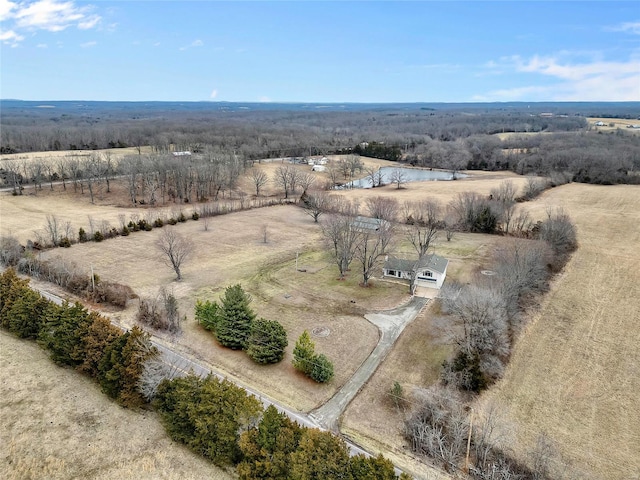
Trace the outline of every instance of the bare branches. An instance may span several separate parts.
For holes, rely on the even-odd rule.
[[[256,197],[258,197],[262,188],[268,183],[268,177],[266,173],[262,170],[254,166],[250,169],[249,174],[251,180],[256,192]]]
[[[191,240],[177,233],[174,228],[166,227],[162,231],[156,243],[157,248],[166,256],[165,261],[167,265],[173,268],[177,276],[178,281],[182,279],[181,271],[181,267],[185,260],[192,254],[195,247]]]
[[[398,201],[392,198],[380,196],[375,197],[370,197],[366,199],[365,204],[372,218],[383,219],[390,222],[395,222],[397,218],[399,210],[399,206]]]

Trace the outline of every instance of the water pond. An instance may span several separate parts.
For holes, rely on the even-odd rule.
[[[382,184],[390,184],[395,170],[400,170],[405,183],[425,181],[448,181],[453,180],[453,173],[444,171],[435,171],[423,169],[418,169],[399,167],[381,167],[380,172],[382,180]],[[352,188],[372,188],[372,182],[370,177],[365,177],[351,182],[339,188],[345,189]],[[456,172],[456,178],[465,178],[467,175]]]

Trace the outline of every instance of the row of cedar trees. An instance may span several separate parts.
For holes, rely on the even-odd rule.
[[[158,386],[151,405],[157,409],[169,435],[222,467],[236,467],[240,479],[292,479],[341,478],[349,480],[410,479],[406,474],[396,475],[393,464],[382,456],[368,458],[362,455],[350,456],[346,442],[328,432],[302,427],[271,406],[264,410],[259,400],[228,381],[209,376],[203,379],[190,374],[184,377],[163,380]],[[58,305],[46,299],[29,287],[29,280],[19,278],[10,267],[0,277],[0,325],[19,337],[36,340],[57,364],[71,366],[96,379],[105,393],[127,408],[141,407],[146,400],[139,387],[146,363],[158,357],[158,351],[151,343],[149,334],[136,326],[126,333],[112,325],[108,319],[94,312],[90,312],[79,303]]]
[[[252,298],[237,284],[227,287],[220,304],[214,301],[196,302],[195,316],[198,323],[213,334],[220,344],[228,348],[244,350],[252,360],[260,364],[269,364],[278,363],[283,359],[288,342],[285,328],[277,321],[258,318],[249,306]],[[298,340],[294,349],[294,367],[317,382],[321,383],[328,382],[334,375],[333,365],[325,355],[315,354],[314,344],[305,330]]]

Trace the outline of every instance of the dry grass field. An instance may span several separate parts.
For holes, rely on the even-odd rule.
[[[618,129],[623,129],[631,133],[640,134],[640,129],[632,128],[627,128],[628,125],[640,125],[640,120],[636,119],[607,118],[601,118],[591,117],[587,119],[590,127],[596,129],[597,131],[608,132],[614,131]],[[596,126],[596,122],[603,122],[605,126]]]
[[[631,479],[640,477],[640,291],[640,189],[636,186],[598,186],[571,184],[548,191],[530,206],[540,217],[547,206],[562,206],[577,224],[580,246],[517,344],[504,379],[484,396],[481,403],[494,402],[503,413],[506,430],[512,428],[517,433],[510,437],[510,445],[519,453],[532,450],[539,434],[544,433],[552,439],[568,467],[558,462],[556,473],[566,468],[578,476],[607,479]]]
[[[134,478],[142,480],[171,479],[230,479],[235,478],[184,447],[174,442],[167,436],[156,415],[151,412],[137,412],[123,409],[105,396],[94,382],[70,369],[57,367],[35,343],[15,338],[4,331],[0,331],[0,442],[3,447],[0,456],[0,470],[5,480],[68,479],[72,478],[113,480]]]
[[[68,257],[88,271],[91,265],[102,278],[127,284],[142,296],[154,296],[163,285],[175,294],[187,319],[183,335],[176,340],[178,349],[300,410],[309,410],[324,402],[350,377],[377,343],[378,330],[363,318],[364,313],[397,305],[407,299],[406,286],[375,280],[373,288],[361,289],[356,268],[342,281],[336,280],[337,270],[324,253],[319,227],[297,206],[276,206],[211,218],[206,232],[202,221],[189,221],[175,227],[194,241],[197,251],[183,268],[184,281],[175,283],[173,274],[153,247],[160,230],[141,232],[99,243],[92,242],[42,254]],[[639,451],[632,449],[640,431],[638,405],[630,391],[639,391],[638,326],[640,303],[638,264],[640,193],[636,187],[604,187],[569,185],[549,191],[538,200],[520,207],[530,209],[535,218],[544,218],[546,206],[564,206],[578,226],[580,247],[519,342],[505,380],[481,400],[499,402],[519,431],[514,443],[521,452],[531,447],[537,432],[545,431],[553,438],[568,461],[604,478],[621,478],[625,467],[638,469]],[[367,447],[391,452],[391,459],[417,473],[421,467],[403,448],[399,430],[401,415],[389,404],[386,394],[395,380],[410,390],[413,385],[426,385],[436,380],[439,365],[449,352],[431,305],[404,331],[396,346],[341,419],[344,431]],[[284,362],[270,367],[257,366],[243,353],[223,349],[192,319],[195,300],[218,299],[228,285],[240,282],[253,297],[252,306],[259,316],[280,321],[288,331],[290,344]],[[44,225],[46,213],[53,213],[77,226],[87,226],[87,215],[118,225],[118,214],[142,213],[142,209],[126,207],[121,195],[101,193],[96,204],[60,191],[44,192],[15,198],[6,193],[0,199],[0,234],[14,233],[23,242]],[[505,172],[473,172],[471,177],[453,182],[411,182],[398,191],[394,186],[337,192],[363,204],[367,197],[382,195],[403,201],[430,198],[446,204],[460,192],[473,191],[486,195],[507,178],[522,188],[527,179]],[[496,236],[457,234],[451,242],[440,238],[435,252],[450,259],[448,278],[468,283],[505,238]],[[328,337],[314,336],[317,350],[333,359],[337,376],[329,385],[318,385],[296,373],[291,366],[291,350],[299,333],[316,328],[329,328]],[[135,300],[127,310],[112,314],[125,325],[131,324],[137,307]],[[266,163],[255,166],[272,175],[280,163]],[[399,242],[399,254],[412,255],[412,248],[405,242]],[[383,166],[390,162],[366,159],[365,163]],[[252,189],[249,181],[240,184],[248,194]],[[263,242],[262,227],[267,226],[267,243]],[[271,184],[264,194],[278,194]],[[424,479],[434,474],[425,468]],[[319,184],[326,174],[317,174]]]

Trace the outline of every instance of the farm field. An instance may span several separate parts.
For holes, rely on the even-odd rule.
[[[208,478],[223,480],[235,478],[169,438],[154,412],[136,412],[122,408],[102,393],[98,385],[71,369],[57,367],[35,343],[16,338],[4,331],[0,331],[0,416],[1,420],[0,441],[3,446],[3,453],[0,457],[0,469],[5,480],[90,478],[95,479],[195,479]]]
[[[556,475],[566,469],[582,477],[610,479],[637,478],[640,473],[640,351],[640,190],[637,186],[599,186],[571,184],[550,190],[530,205],[534,214],[541,216],[547,207],[562,206],[577,225],[579,247],[548,295],[516,346],[504,379],[481,398],[481,405],[495,404],[502,411],[505,431],[512,429],[517,433],[505,437],[517,454],[533,450],[539,434],[545,433],[565,460],[554,465]]]
[[[337,281],[337,269],[325,253],[319,227],[298,207],[280,205],[209,218],[207,231],[202,220],[178,224],[175,228],[195,242],[195,253],[183,268],[184,281],[175,283],[173,274],[153,247],[160,229],[96,243],[92,242],[46,252],[42,256],[63,256],[88,272],[92,266],[102,279],[130,285],[141,297],[154,297],[162,286],[175,294],[187,319],[182,336],[174,340],[177,349],[299,410],[308,411],[327,401],[364,361],[378,341],[378,330],[363,317],[366,313],[389,308],[408,300],[407,286],[374,279],[374,288],[360,289],[357,266],[344,281]],[[505,380],[483,398],[497,400],[509,413],[509,422],[519,426],[516,444],[521,452],[530,449],[537,428],[555,439],[570,464],[584,463],[586,472],[609,472],[599,459],[607,449],[601,439],[604,432],[614,436],[611,417],[600,418],[598,408],[621,412],[619,405],[637,408],[626,387],[637,388],[638,358],[631,345],[640,338],[631,321],[640,309],[638,286],[639,204],[637,187],[600,187],[572,184],[547,191],[539,200],[518,206],[529,209],[535,219],[543,219],[546,207],[563,205],[578,226],[580,247],[518,345]],[[393,350],[342,417],[343,431],[366,447],[389,454],[391,459],[417,473],[422,466],[407,454],[399,429],[402,417],[385,397],[395,380],[409,390],[414,386],[425,386],[437,380],[439,366],[450,350],[431,304],[404,332]],[[252,307],[260,317],[279,320],[288,331],[289,343],[284,361],[266,368],[255,364],[243,353],[224,349],[192,319],[195,301],[219,299],[226,286],[240,282],[253,298]],[[33,238],[33,231],[44,226],[46,215],[53,213],[76,228],[88,226],[88,214],[97,222],[105,220],[117,227],[120,215],[144,214],[147,209],[128,207],[123,186],[114,181],[112,195],[101,191],[94,206],[87,196],[75,196],[57,186],[52,193],[44,183],[42,192],[15,197],[5,192],[0,199],[0,234],[14,234],[23,242]],[[506,179],[521,189],[528,180],[508,172],[470,172],[470,178],[453,182],[411,182],[398,191],[394,186],[335,192],[364,205],[366,198],[380,195],[396,198],[400,202],[435,198],[445,205],[461,192],[474,191],[484,196]],[[440,237],[434,251],[450,259],[448,278],[466,283],[486,265],[491,255],[508,238],[486,235],[456,234],[450,243]],[[303,330],[310,330],[318,352],[325,354],[334,362],[336,377],[327,385],[318,385],[295,372],[291,364],[294,342]],[[562,372],[571,371],[577,390],[591,392],[594,380],[582,377],[600,369],[604,378],[613,378],[607,369],[617,366],[628,371],[619,374],[615,399],[603,394],[602,407],[593,407],[597,402],[575,400],[575,408],[582,416],[570,423],[567,397],[576,398]],[[604,343],[591,346],[600,353],[581,350],[581,343],[592,341],[582,319],[574,317],[583,307],[592,313],[593,327]],[[625,446],[611,461],[623,466],[632,457],[633,430],[625,430]],[[138,303],[132,300],[127,310],[109,313],[124,326],[132,326]],[[398,256],[413,256],[412,246],[399,239]],[[177,206],[153,209],[155,217],[176,213]],[[272,176],[280,162],[255,165]],[[627,298],[619,285],[624,285],[635,301],[617,305],[616,298]],[[605,358],[605,353],[620,341],[624,352]],[[575,430],[580,432],[583,451],[572,444]],[[618,273],[616,282],[602,282],[610,270]],[[565,396],[554,399],[550,392],[559,384]],[[640,428],[636,414],[624,413],[633,418],[625,423]],[[239,185],[250,196],[251,184],[244,178]],[[384,166],[392,162],[365,159],[366,164]],[[556,375],[537,377],[538,371],[552,371]],[[270,184],[263,194],[278,195]],[[181,210],[188,215],[194,207],[185,205]],[[589,360],[583,370],[576,359]],[[534,357],[543,364],[533,371]],[[541,400],[535,390],[548,391]],[[549,352],[538,358],[536,353],[547,348]],[[425,479],[434,473],[425,468]],[[319,184],[326,174],[317,174]],[[581,340],[573,339],[574,329]],[[623,361],[633,357],[630,366]]]
[[[640,134],[640,129],[632,128],[627,128],[628,125],[640,125],[640,120],[636,119],[612,118],[605,118],[591,117],[586,119],[591,127],[599,131],[607,132],[611,132],[619,129],[623,129],[626,131],[637,134]],[[594,126],[598,122],[602,122],[606,125],[602,126]]]

